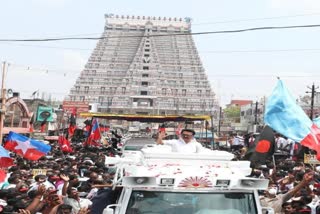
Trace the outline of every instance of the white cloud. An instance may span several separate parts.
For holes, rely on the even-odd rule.
[[[81,68],[82,70],[87,60],[88,56],[84,56],[79,52],[70,50],[66,50],[64,51],[63,52],[63,63],[62,67],[65,68],[73,70],[77,70],[78,69],[80,74]]]
[[[81,55],[81,53],[74,51],[67,50],[57,53],[59,60],[54,67],[38,66],[32,66],[28,67],[24,66],[20,67],[14,66],[10,69],[7,76],[6,87],[12,89],[17,92],[20,92],[21,98],[30,98],[32,93],[37,90],[39,90],[40,97],[42,93],[51,94],[52,98],[57,98],[55,99],[62,100],[66,96],[71,88],[75,83],[76,80],[84,66],[88,57]]]
[[[276,9],[283,9],[289,12],[292,11],[316,11],[318,12],[320,8],[320,1],[318,0],[270,0],[270,4],[271,8]]]
[[[37,7],[54,8],[60,8],[64,6],[65,6],[66,2],[70,0],[31,0],[31,4]]]

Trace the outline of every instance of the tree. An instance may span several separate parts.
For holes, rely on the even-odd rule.
[[[224,113],[225,119],[228,119],[229,121],[236,122],[240,122],[240,107],[238,106],[231,106],[224,109]]]
[[[307,95],[306,95],[302,97],[300,95],[300,99],[299,97],[301,103],[305,104],[309,104],[311,101],[311,97]]]

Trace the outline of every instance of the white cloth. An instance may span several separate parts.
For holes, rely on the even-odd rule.
[[[311,214],[316,214],[316,209],[318,205],[319,207],[319,199],[317,195],[315,195],[311,203],[307,204],[307,207],[308,205],[311,209]]]
[[[278,137],[277,139],[276,137],[276,145],[278,149],[280,149],[284,148],[287,144],[287,140],[282,137]]]
[[[251,136],[248,141],[249,141],[249,146],[253,145],[255,140],[255,137]]]
[[[180,138],[180,139],[176,140],[178,139],[168,140],[164,140],[162,141],[164,145],[168,145],[172,147],[172,151],[174,152],[187,153],[197,153],[201,152],[206,149],[204,148],[203,148],[201,144],[194,139],[192,140],[188,143],[186,143]]]
[[[238,137],[234,137],[232,143],[232,145],[240,145],[240,141]]]
[[[292,140],[288,138],[287,141],[287,149],[289,152],[291,157],[292,155],[293,157],[294,148],[294,144],[296,143]]]
[[[54,185],[48,181],[47,180],[43,183],[40,183],[44,185],[45,185],[46,189],[47,189],[51,188],[55,190],[56,189]],[[32,191],[33,190],[37,190],[39,186],[39,183],[35,182],[36,183],[31,184],[29,189],[28,192]]]
[[[61,183],[55,188],[58,190],[57,194],[60,195],[62,195],[62,191],[64,184],[65,183]]]
[[[98,190],[98,188],[92,188],[86,197],[87,199],[92,200],[92,197],[93,199],[95,195],[96,197]]]
[[[71,205],[73,209],[72,208],[72,213],[74,214],[78,214],[79,210],[82,208],[87,208],[91,206],[92,204],[92,202],[88,199],[82,198],[78,199],[80,200],[78,201],[75,199],[67,197],[64,197],[63,200],[64,204],[66,204]]]

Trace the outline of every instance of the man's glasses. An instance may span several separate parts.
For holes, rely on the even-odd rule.
[[[194,136],[192,135],[182,134],[181,136],[184,138],[190,138]]]

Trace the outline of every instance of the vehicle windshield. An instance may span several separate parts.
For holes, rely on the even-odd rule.
[[[257,214],[257,208],[255,205],[253,193],[240,193],[236,192],[228,193],[211,193],[179,192],[161,192],[139,191],[133,191],[131,195],[127,209],[126,214],[197,214]]]
[[[128,146],[130,145],[126,146],[125,145],[124,150],[129,151],[140,151],[141,150],[143,146]]]

